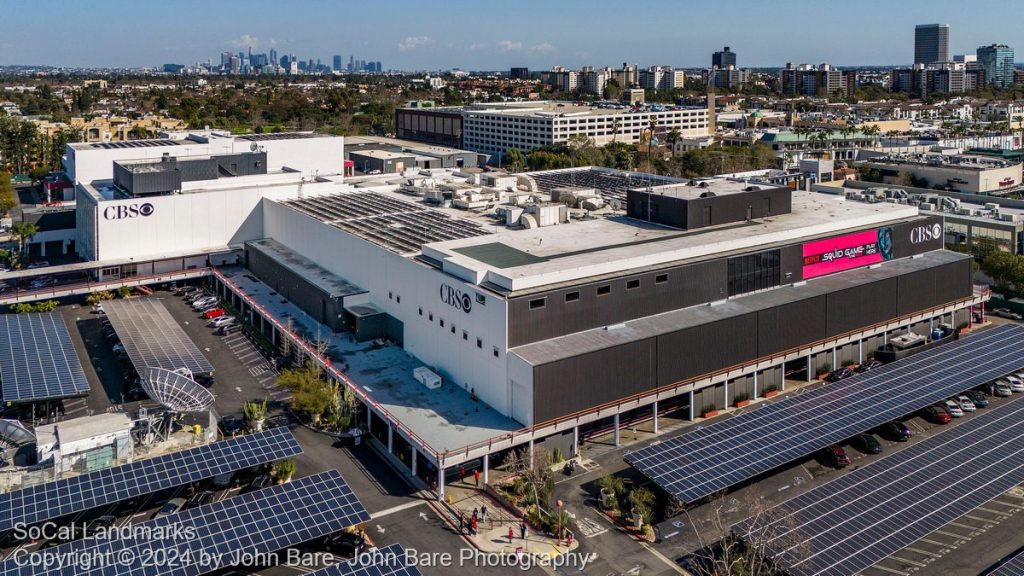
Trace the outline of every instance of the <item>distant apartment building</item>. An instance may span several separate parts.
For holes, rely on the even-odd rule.
[[[406,107],[395,109],[395,131],[397,138],[438,145],[453,148],[463,148],[463,122],[462,109],[457,107],[431,107],[423,106],[419,103],[408,103]]]
[[[789,95],[827,96],[839,95],[844,97],[855,93],[857,84],[857,73],[853,71],[844,71],[827,64],[822,64],[817,66],[805,64],[794,65],[788,62],[781,72],[780,82],[782,94]]]
[[[1014,81],[1014,49],[1003,44],[993,44],[988,46],[978,47],[977,52],[977,65],[979,69],[984,71],[986,83],[995,87],[1004,88],[1011,86]]]
[[[542,83],[549,88],[554,91],[570,93],[576,91],[579,85],[579,72],[567,69],[560,66],[555,66],[550,70],[541,73]]]
[[[737,67],[737,56],[735,52],[732,52],[729,46],[725,46],[723,50],[714,52],[712,56],[712,68],[724,69],[730,67]]]
[[[1022,178],[1022,163],[996,158],[973,155],[946,155],[930,153],[928,154],[903,154],[896,156],[883,156],[870,158],[857,164],[863,175],[867,171],[874,171],[881,182],[889,184],[903,184],[904,174],[915,180],[914,185],[923,188],[947,189],[962,192],[981,194],[998,192],[1020,186]]]
[[[652,66],[639,72],[639,85],[646,90],[667,91],[683,87],[685,82],[685,71],[681,69],[677,70],[670,66]]]
[[[610,109],[556,102],[535,102],[533,103],[484,104],[465,107],[463,111],[463,147],[468,150],[490,154],[500,154],[511,148],[526,151],[545,146],[564,144],[574,135],[585,136],[599,146],[615,141],[630,144],[639,143],[654,122],[656,135],[662,137],[675,128],[682,138],[698,138],[713,133],[713,124],[709,122],[709,109],[704,107],[654,106],[638,109]]]
[[[530,76],[529,68],[525,67],[511,67],[509,76],[511,80],[528,80]]]
[[[584,92],[599,97],[603,97],[608,80],[611,78],[611,72],[609,68],[593,69],[595,68],[587,66],[582,69],[580,80]]]
[[[983,84],[986,76],[984,70],[974,67],[972,62],[955,61],[929,65],[917,64],[910,68],[894,69],[890,71],[890,90],[894,92],[911,94],[916,97],[925,98],[935,93],[960,93],[973,91]]]
[[[914,64],[931,64],[939,62],[947,62],[949,58],[949,24],[924,24],[915,26],[915,49]]]
[[[714,67],[702,72],[702,80],[705,85],[723,89],[731,89],[742,88],[749,82],[750,74],[748,70],[740,70],[731,65],[724,68]]]

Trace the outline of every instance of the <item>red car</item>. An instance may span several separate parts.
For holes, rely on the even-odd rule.
[[[944,407],[935,405],[924,408],[923,415],[925,419],[935,424],[949,424],[952,420],[952,416]]]
[[[851,461],[849,457],[841,446],[834,445],[825,449],[824,453],[825,461],[832,466],[836,468],[843,468],[851,464]]]
[[[218,307],[207,311],[203,313],[202,317],[205,319],[211,319],[223,316],[228,312],[222,307]]]

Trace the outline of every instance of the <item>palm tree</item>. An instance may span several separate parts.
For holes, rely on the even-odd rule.
[[[22,221],[14,224],[10,230],[10,234],[16,239],[18,246],[18,251],[19,255],[24,255],[24,250],[26,241],[31,239],[35,234],[39,232],[39,227],[34,223]]]
[[[675,154],[675,147],[676,143],[682,139],[680,131],[676,128],[672,128],[666,136],[666,141],[669,145],[671,149],[673,157]]]
[[[647,143],[647,158],[649,166],[649,171],[656,174],[652,153],[653,142],[655,138],[655,132],[657,128],[657,118],[652,117],[649,122],[648,128],[649,132],[649,137]]]
[[[620,131],[620,120],[616,118],[613,120],[612,127],[612,143],[615,143],[618,135]]]

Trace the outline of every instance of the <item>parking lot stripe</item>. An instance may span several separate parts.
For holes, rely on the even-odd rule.
[[[932,544],[940,547],[944,549],[951,547],[951,544],[947,543],[940,542],[926,538],[922,538],[918,541],[920,542]]]
[[[1009,503],[998,500],[991,501],[994,503],[1011,508],[1018,510],[1024,510],[1024,506]]]
[[[880,570],[886,572],[903,576],[909,576],[909,573],[902,571],[886,567],[880,564],[873,565],[871,568]]]
[[[903,562],[914,566],[921,567],[926,567],[927,564],[895,556],[890,556],[889,559],[898,562]]]
[[[974,510],[977,511],[981,511],[986,512],[1000,516],[1005,516],[1009,512],[1005,511],[994,510],[987,508],[983,507],[979,507]],[[1020,507],[1010,506],[1014,508],[1018,508]]]
[[[943,554],[939,554],[907,546],[904,550],[910,551],[916,553],[935,558],[941,558]]]
[[[959,540],[969,540],[973,537],[969,535],[962,535],[942,530],[936,530],[933,532],[949,536],[955,538]]]

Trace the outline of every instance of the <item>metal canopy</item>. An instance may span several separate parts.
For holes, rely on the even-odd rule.
[[[397,543],[386,547],[376,549],[371,556],[373,564],[361,564],[359,558],[332,565],[308,574],[307,576],[420,576],[421,572],[414,566],[408,565],[406,553],[403,547]]]
[[[238,554],[267,554],[339,531],[370,519],[369,515],[336,469],[138,524],[141,533],[185,534],[191,537],[96,539],[79,540],[37,552],[48,567],[35,566],[18,558],[9,559],[0,564],[0,573],[11,576],[123,576],[158,573],[152,564],[145,564],[151,558],[173,558],[177,560],[159,567],[159,576],[199,576],[231,565]],[[75,565],[71,573],[59,560],[70,556],[82,554],[92,558],[110,558],[116,561]],[[221,562],[206,562],[215,557]]]
[[[198,412],[206,410],[214,404],[215,398],[211,392],[181,372],[151,366],[147,368],[142,381],[142,387],[151,398],[167,409],[177,412]]]
[[[58,312],[0,315],[0,378],[2,399],[6,402],[32,402],[82,396],[89,394],[89,384],[77,357],[64,319]]]
[[[126,352],[139,374],[144,375],[149,367],[157,367],[172,371],[185,369],[194,374],[213,372],[213,367],[171,315],[160,300],[154,297],[123,299],[103,302],[104,310],[113,328],[121,340]]]
[[[1024,326],[1003,325],[843,380],[784,399],[627,454],[625,460],[669,493],[684,502],[692,502],[753,478],[787,463],[966,390],[973,388],[1024,367]]]
[[[1019,456],[1024,449],[1024,402],[1017,400],[994,409],[986,410],[964,423],[923,440],[897,453],[862,467],[780,505],[755,519],[749,519],[733,527],[733,534],[758,539],[785,568],[787,573],[796,576],[832,576],[857,574],[1024,481],[1024,460]],[[1022,571],[1009,571],[1016,576]]]
[[[0,533],[13,529],[17,523],[33,524],[194,482],[301,454],[302,450],[290,430],[281,427],[178,452],[137,461],[132,463],[0,494],[0,507],[5,513],[0,515]]]
[[[1017,553],[1010,558],[1005,560],[995,569],[990,572],[985,576],[1021,576],[1024,572],[1024,551]]]

